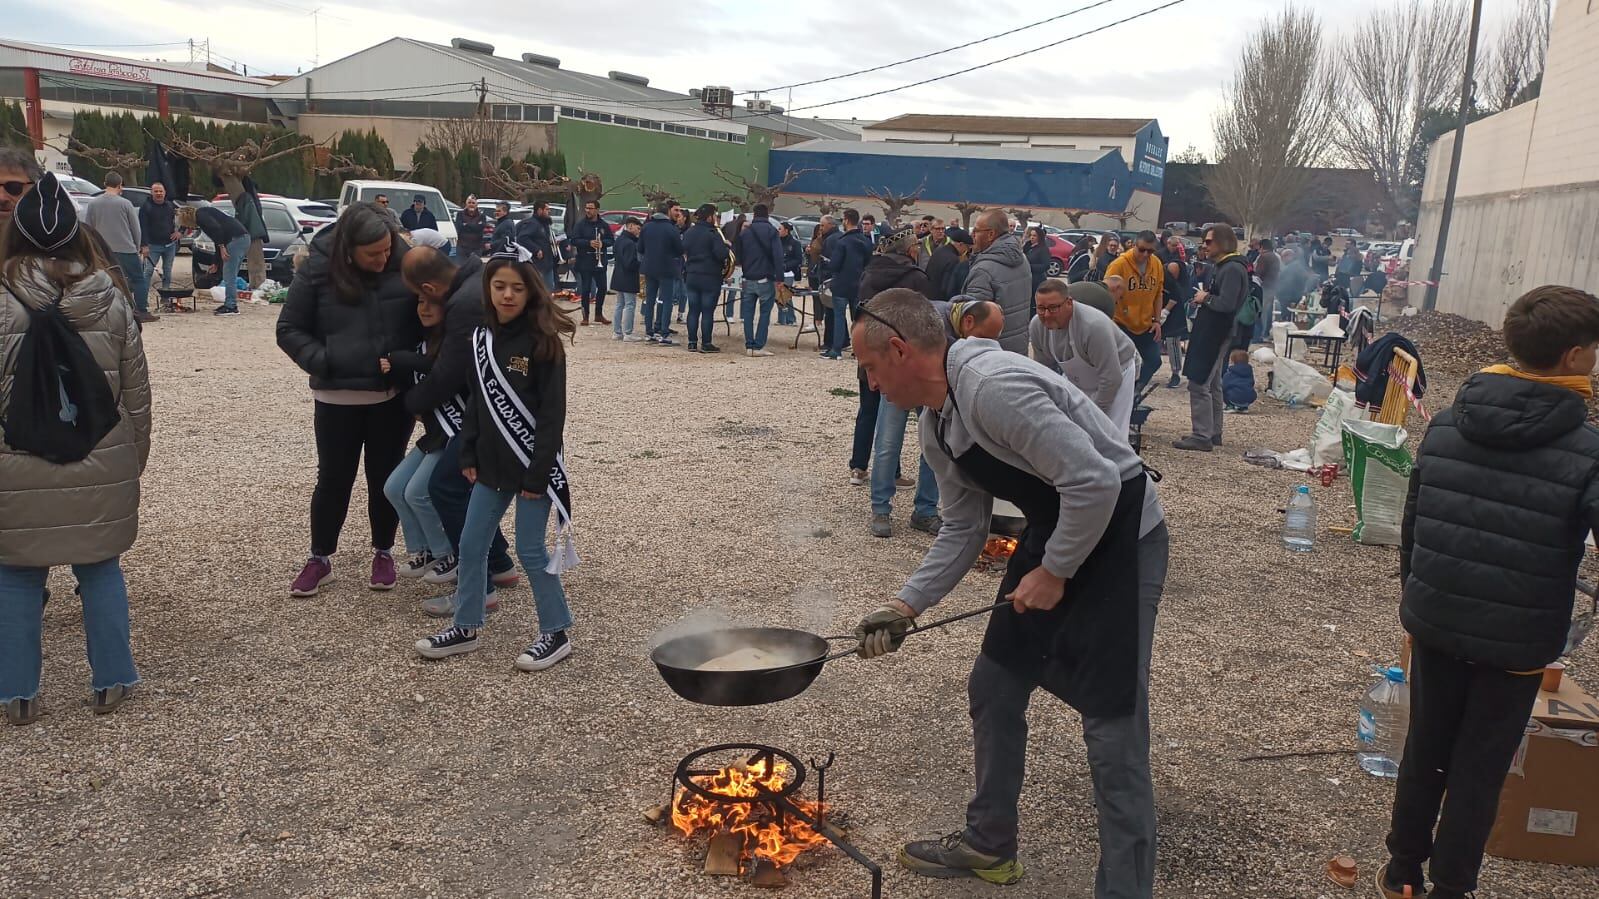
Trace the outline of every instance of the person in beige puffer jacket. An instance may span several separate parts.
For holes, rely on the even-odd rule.
[[[87,230],[78,226],[70,199],[49,173],[19,202],[12,226],[0,236],[0,398],[0,423],[9,411],[17,358],[31,315],[56,303],[72,328],[79,333],[107,379],[120,419],[85,460],[61,465],[13,448],[0,435],[0,696],[12,724],[28,724],[39,715],[42,621],[46,579],[51,566],[71,565],[80,586],[96,713],[114,711],[138,680],[130,649],[127,593],[119,556],[131,547],[137,535],[139,481],[150,451],[150,394],[147,369],[134,311]]]

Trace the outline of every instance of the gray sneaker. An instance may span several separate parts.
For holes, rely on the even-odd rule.
[[[459,604],[456,595],[452,594],[432,597],[424,601],[421,605],[422,610],[427,616],[437,618],[452,618]],[[491,589],[486,598],[485,612],[496,612],[499,606],[499,601],[495,591]]]
[[[24,726],[35,722],[43,713],[41,697],[37,696],[30,699],[18,698],[10,700],[6,705],[6,716],[9,723],[14,726]]]
[[[928,516],[919,516],[913,515],[910,520],[910,527],[936,536],[941,529],[943,522],[940,516],[935,514]]]
[[[990,883],[1002,885],[1014,884],[1022,878],[1024,872],[1018,860],[980,853],[965,844],[963,833],[958,831],[939,840],[917,841],[906,844],[899,853],[899,860],[904,867],[919,875],[937,878],[953,878],[976,877]]]
[[[1207,439],[1193,435],[1189,435],[1173,442],[1172,446],[1176,449],[1211,453],[1213,447],[1212,442]]]
[[[885,538],[892,537],[893,533],[892,521],[890,515],[886,514],[874,514],[871,519],[870,530],[873,536]]]
[[[1218,447],[1223,445],[1222,436],[1218,434],[1212,437],[1210,441],[1212,445]]]

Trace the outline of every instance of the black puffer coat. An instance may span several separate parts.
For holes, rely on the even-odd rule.
[[[1434,418],[1419,451],[1411,479],[1402,528],[1401,573],[1404,585],[1400,616],[1407,631],[1428,646],[1466,660],[1514,672],[1541,668],[1561,655],[1569,627],[1578,565],[1584,553],[1584,536],[1599,520],[1599,430],[1587,425],[1584,398],[1568,389],[1506,375],[1479,373],[1466,380],[1451,407]]]
[[[910,257],[898,254],[873,254],[867,264],[860,280],[860,302],[868,301],[882,291],[894,288],[903,288],[912,290],[932,300],[932,288],[927,275],[920,269]]]
[[[325,229],[312,242],[308,259],[292,282],[276,327],[277,344],[309,376],[312,389],[386,391],[394,385],[380,370],[379,359],[395,351],[411,351],[420,342],[421,328],[415,309],[415,297],[401,279],[401,259],[408,247],[398,234],[393,235],[393,245],[385,271],[362,276],[366,290],[352,302],[339,297],[331,277],[329,255],[337,225]]]
[[[528,316],[520,316],[502,327],[494,339],[494,355],[508,382],[506,386],[518,396],[534,419],[534,446],[530,465],[524,466],[495,423],[495,413],[485,400],[474,364],[472,390],[462,432],[460,463],[463,468],[476,468],[477,482],[499,491],[526,491],[541,497],[549,486],[549,476],[563,444],[566,413],[566,358],[545,362],[533,359],[533,343]]]

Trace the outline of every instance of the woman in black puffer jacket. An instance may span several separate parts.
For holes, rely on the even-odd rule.
[[[381,371],[380,360],[394,352],[414,349],[421,337],[414,296],[401,277],[401,258],[408,248],[388,214],[366,202],[347,207],[339,220],[312,241],[310,256],[292,284],[277,324],[277,344],[311,377],[318,469],[311,504],[311,557],[291,586],[291,596],[312,596],[332,575],[331,562],[347,512],[353,483],[364,452],[373,550],[370,585],[375,590],[392,589],[397,576],[391,553],[398,523],[397,514],[383,494],[383,484],[403,457],[414,424],[396,387],[396,378]]]

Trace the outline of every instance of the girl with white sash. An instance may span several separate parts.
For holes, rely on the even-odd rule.
[[[543,670],[571,653],[567,632],[572,620],[559,574],[579,561],[573,548],[570,486],[561,452],[566,408],[566,356],[560,338],[575,335],[576,325],[557,307],[532,264],[512,256],[496,256],[484,268],[485,325],[472,335],[476,382],[464,417],[460,457],[463,474],[474,483],[459,548],[458,604],[451,628],[416,642],[417,653],[431,660],[476,651],[484,622],[487,555],[497,524],[514,501],[516,508],[515,549],[532,587],[541,635],[516,658],[516,668],[527,671]],[[557,515],[557,547],[553,554],[546,550],[545,533],[552,508]]]

